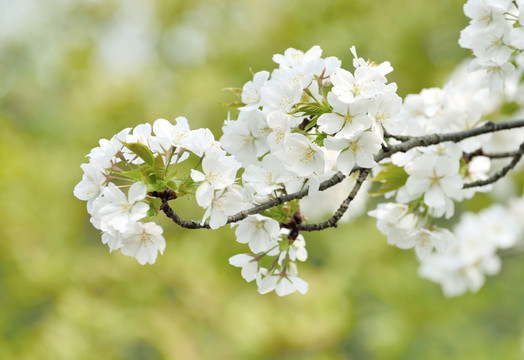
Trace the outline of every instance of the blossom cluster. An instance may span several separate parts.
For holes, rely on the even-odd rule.
[[[238,242],[247,243],[253,254],[238,254],[229,259],[230,264],[242,268],[241,274],[244,279],[249,282],[256,280],[258,291],[262,294],[275,290],[278,296],[283,296],[298,291],[303,294],[307,292],[308,288],[307,282],[297,276],[296,260],[303,261],[307,260],[307,253],[303,236],[288,229],[281,229],[279,224],[276,220],[260,215],[253,215],[240,222],[235,232]],[[266,256],[275,258],[268,263]],[[268,264],[264,267],[262,260],[266,260]]]
[[[497,137],[490,134],[389,152],[391,148],[417,136],[474,130],[510,101],[523,105],[524,99],[521,95],[524,58],[512,54],[524,46],[520,9],[524,3],[501,0],[469,0],[463,9],[473,21],[461,34],[460,45],[472,49],[476,57],[469,69],[482,68],[491,81],[486,85],[472,74],[441,88],[425,89],[402,100],[397,94],[397,84],[388,82],[386,77],[393,69],[389,62],[377,63],[359,57],[352,46],[354,71],[344,69],[340,60],[334,57],[324,58],[318,45],[305,52],[291,48],[272,57],[278,67],[271,71],[259,71],[237,92],[240,97],[237,116],[224,121],[222,137],[217,141],[209,129],[191,130],[186,118],[178,117],[175,125],[164,119],[123,130],[108,141],[104,139],[87,156],[90,162],[82,164],[83,178],[73,191],[76,197],[86,202],[93,226],[101,231],[102,242],[126,255],[133,256],[142,264],[153,264],[166,245],[162,228],[151,220],[161,211],[184,227],[217,229],[229,223],[234,227],[237,242],[248,245],[250,252],[231,256],[228,263],[241,269],[241,276],[250,283],[254,280],[261,294],[273,291],[279,296],[308,291],[308,283],[298,276],[297,262],[307,260],[306,243],[302,233],[310,215],[327,205],[336,216],[329,226],[336,225],[359,190],[368,173],[372,173],[372,195],[384,195],[389,200],[368,213],[377,219],[377,228],[388,237],[388,243],[403,249],[413,249],[421,263],[420,275],[441,284],[446,295],[451,296],[480,289],[485,275],[496,273],[501,265],[497,251],[514,247],[523,230],[513,215],[523,212],[523,201],[514,204],[510,210],[495,207],[475,215],[465,214],[453,232],[436,226],[438,218],[451,219],[456,212],[455,203],[491,189],[491,185],[476,186],[476,182],[489,179],[497,165],[484,151],[497,148]],[[205,211],[200,221],[184,221],[170,208],[169,201],[189,195]],[[333,200],[326,201],[325,183],[339,178],[337,187],[329,185]],[[504,140],[505,145],[523,142],[518,135],[513,141]],[[304,194],[282,201],[286,196],[300,192]]]
[[[406,152],[392,155],[390,161],[375,169],[375,181],[381,184],[379,191],[395,201],[381,204],[368,214],[377,219],[377,229],[387,237],[388,243],[403,249],[413,249],[421,264],[419,272],[421,276],[440,283],[446,296],[456,296],[468,291],[477,291],[483,284],[485,275],[495,274],[500,269],[500,260],[496,251],[515,247],[523,234],[523,228],[516,220],[522,205],[522,200],[513,204],[509,210],[497,205],[478,214],[464,213],[452,232],[437,226],[435,220],[442,217],[448,219],[455,215],[455,203],[472,197],[477,192],[485,192],[492,189],[492,185],[463,188],[467,184],[488,179],[497,162],[482,154],[486,151],[506,151],[517,148],[522,141],[522,131],[488,134],[456,142],[446,142],[423,148],[415,148]],[[452,80],[442,88],[423,89],[420,93],[407,96],[398,114],[405,126],[401,133],[405,135],[418,136],[471,129],[482,124],[485,118],[503,105],[502,89],[497,92],[490,91],[475,75],[461,75],[460,86],[456,86]]]
[[[135,257],[140,264],[155,263],[158,252],[162,253],[166,246],[162,228],[150,220],[155,217],[161,205],[161,200],[154,195],[167,189],[178,196],[193,191],[192,187],[198,185],[196,198],[199,204],[207,210],[206,217],[211,217],[211,223],[223,223],[223,208],[219,211],[215,210],[217,193],[223,194],[228,186],[233,184],[239,165],[223,151],[211,132],[207,129],[190,130],[187,119],[178,117],[175,125],[164,119],[158,119],[153,125],[143,124],[123,130],[109,140],[105,139],[100,140],[100,146],[94,148],[87,156],[90,162],[81,165],[84,172],[82,180],[74,189],[74,196],[87,202],[87,209],[94,227],[102,231],[102,242],[109,246],[110,251],[119,250],[125,255]],[[190,177],[178,178],[177,167],[192,155],[201,158],[203,173],[193,169]]]
[[[456,296],[468,291],[477,292],[484,283],[486,275],[494,275],[500,270],[501,262],[498,252],[514,248],[518,245],[524,233],[524,227],[520,219],[524,209],[524,197],[511,203],[509,208],[498,205],[494,205],[476,214],[466,213],[462,215],[460,221],[454,228],[452,240],[448,242],[444,248],[437,252],[431,253],[421,261],[419,272],[421,276],[441,284],[445,296]]]
[[[517,148],[522,141],[522,131],[479,136],[456,143],[448,142],[393,155],[390,162],[375,170],[375,180],[382,185],[379,191],[396,202],[381,204],[368,214],[377,218],[377,228],[388,237],[388,243],[403,249],[413,248],[420,262],[420,275],[441,284],[445,295],[450,296],[460,295],[466,291],[477,291],[484,282],[484,275],[496,273],[501,266],[497,251],[515,246],[522,234],[514,215],[515,211],[497,207],[475,214],[464,214],[452,233],[435,225],[435,219],[440,217],[451,218],[455,212],[455,202],[470,198],[478,191],[490,191],[493,185],[465,188],[466,184],[488,179],[498,165],[488,157],[482,155],[486,152],[508,151]],[[475,57],[469,64],[469,70],[484,69],[467,75],[459,74],[443,88],[424,89],[420,93],[407,96],[397,116],[404,127],[400,133],[404,135],[418,136],[465,130],[481,125],[489,115],[497,114],[506,102],[512,101],[522,106],[523,100],[519,93],[523,69],[521,55],[512,56],[523,48],[520,10],[522,2],[479,0],[469,0],[464,7],[465,14],[472,19],[469,26],[461,32],[460,45],[472,49]]]
[[[520,11],[524,8],[524,1],[498,0],[469,0],[464,6],[464,13],[471,19],[470,23],[461,33],[459,43],[461,47],[471,49],[475,58],[470,65],[470,71],[481,70],[487,71],[487,79],[492,90],[500,88],[506,77],[512,74],[515,70],[512,57],[516,52],[520,53],[524,48],[524,11]]]
[[[263,71],[254,74],[253,80],[246,83],[241,92],[242,102],[237,120],[226,120],[220,142],[225,149],[241,162],[245,169],[242,178],[243,186],[252,194],[251,205],[258,205],[280,196],[300,190],[307,186],[311,195],[318,193],[319,184],[339,171],[348,176],[354,167],[371,168],[375,166],[374,156],[380,151],[384,142],[384,131],[398,132],[401,127],[394,117],[401,107],[402,100],[396,93],[396,84],[387,82],[386,75],[393,70],[389,62],[379,64],[359,58],[352,46],[354,73],[341,68],[341,61],[335,57],[321,58],[321,47],[315,46],[306,52],[294,49],[287,49],[284,54],[277,54],[272,59],[280,66],[271,72]],[[256,280],[261,294],[273,289],[281,296],[295,290],[306,292],[307,284],[297,276],[295,260],[304,261],[307,253],[305,249],[295,253],[305,245],[301,235],[292,230],[300,217],[300,204],[295,203],[285,208],[280,208],[269,214],[273,219],[258,215],[249,217],[237,227],[237,240],[242,243],[249,242],[252,255],[243,254],[232,257],[229,262],[242,268],[242,274],[247,281]],[[259,263],[267,255],[276,257],[267,268]]]
[[[339,171],[348,176],[354,167],[369,168],[376,166],[374,159],[385,143],[384,132],[398,132],[400,126],[394,119],[403,102],[396,92],[396,84],[387,82],[386,75],[393,70],[388,62],[379,64],[359,58],[352,47],[354,72],[341,68],[341,61],[335,57],[321,58],[321,48],[316,46],[305,52],[289,49],[272,57],[279,67],[270,73],[266,71],[257,72],[241,91],[242,104],[237,119],[225,121],[220,142],[214,140],[213,134],[207,129],[190,130],[186,119],[179,117],[175,126],[161,118],[152,125],[142,124],[132,129],[126,129],[109,140],[104,140],[88,155],[89,163],[82,165],[84,177],[75,189],[75,196],[86,201],[93,225],[102,231],[102,240],[109,245],[111,251],[119,249],[124,254],[136,257],[141,264],[155,262],[158,252],[163,252],[165,245],[161,228],[150,220],[171,200],[187,194],[194,195],[197,204],[205,210],[201,224],[216,229],[226,224],[231,215],[286,194],[309,188],[309,194],[318,193],[319,184]],[[242,274],[247,281],[256,279],[261,294],[275,289],[277,295],[307,291],[307,283],[298,277],[296,261],[306,261],[305,241],[298,228],[306,216],[301,213],[299,200],[248,217],[237,224],[236,235],[239,242],[248,244],[253,254],[233,256],[230,261],[233,265],[242,267]],[[180,164],[196,156],[198,164],[189,170],[189,174],[181,176]]]
[[[440,229],[434,230],[433,219],[442,217],[451,218],[455,211],[454,203],[473,196],[476,191],[488,191],[490,186],[480,187],[472,189],[463,189],[464,184],[488,178],[488,173],[491,167],[491,160],[484,156],[467,156],[481,147],[483,141],[488,140],[489,135],[464,140],[458,143],[447,142],[422,148],[415,148],[405,152],[392,155],[390,163],[382,164],[376,171],[375,181],[381,183],[380,192],[396,201],[388,204],[381,204],[369,214],[377,218],[377,226],[382,233],[388,236],[388,242],[401,248],[415,248],[418,257],[422,258],[434,249],[444,248],[450,238],[448,232]],[[443,88],[423,89],[421,93],[408,95],[396,117],[404,126],[401,134],[415,136],[471,129],[480,124],[489,107],[485,106],[490,93],[487,88],[473,89],[466,87],[457,87],[450,82]]]

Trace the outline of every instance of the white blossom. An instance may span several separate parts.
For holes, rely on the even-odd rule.
[[[242,277],[248,282],[255,280],[260,274],[260,264],[256,257],[252,255],[246,254],[239,254],[233,256],[229,258],[229,263],[234,266],[242,268],[241,273]]]
[[[146,196],[146,185],[142,182],[136,182],[129,188],[127,197],[114,183],[109,183],[103,192],[103,196],[107,200],[107,204],[101,208],[98,212],[102,222],[107,224],[112,227],[121,232],[127,231],[128,226],[145,217],[149,209],[149,205],[142,201]],[[104,230],[103,225],[101,230]]]
[[[270,74],[266,71],[260,71],[253,76],[253,80],[248,82],[243,86],[241,98],[243,103],[247,105],[244,106],[239,109],[241,110],[247,111],[256,109],[260,106],[261,94],[261,89],[264,84],[268,79]]]
[[[349,103],[361,99],[369,99],[383,91],[385,88],[386,78],[378,71],[369,67],[358,67],[355,71],[354,75],[348,71],[340,68],[335,70],[335,71],[331,76],[331,81],[334,85],[332,91],[342,102]]]
[[[82,179],[74,188],[74,196],[81,200],[88,202],[88,208],[91,207],[91,203],[100,195],[105,187],[105,184],[107,180],[106,176],[102,170],[98,167],[92,164],[82,164],[81,167],[84,172]]]
[[[317,145],[312,142],[305,136],[301,134],[295,133],[287,136],[284,141],[285,163],[287,169],[302,177],[307,177],[316,173],[318,176],[324,172],[325,164],[322,149]]]
[[[243,180],[248,184],[253,187],[256,192],[261,195],[269,195],[275,190],[282,188],[282,184],[290,180],[292,176],[290,172],[285,167],[281,160],[274,155],[267,154],[259,165],[248,165],[245,170],[242,176]]]
[[[329,104],[333,107],[333,111],[330,113],[323,114],[318,118],[317,123],[319,126],[319,130],[328,134],[336,134],[336,136],[348,139],[365,130],[370,128],[373,123],[372,119],[367,114],[369,107],[369,101],[365,100],[354,101],[349,104],[341,101],[331,91],[327,96]]]
[[[277,241],[280,229],[280,225],[276,220],[263,216],[259,214],[255,214],[247,217],[247,218],[239,222],[235,232],[238,242],[243,243],[248,243],[251,251],[256,254],[267,251],[277,244]]]
[[[153,222],[149,222],[145,223],[137,222],[124,233],[122,237],[122,246],[119,250],[125,255],[135,257],[140,264],[143,265],[147,263],[152,264],[156,261],[158,251],[162,254],[166,246],[165,238],[162,236],[163,228]]]
[[[232,187],[227,189],[227,191],[223,190],[216,191],[207,207],[206,211],[203,217],[202,222],[203,222],[209,218],[209,224],[212,229],[216,229],[226,224],[227,222],[227,217],[233,215],[241,210],[243,206],[243,198],[240,192]]]
[[[273,274],[265,276],[260,282],[258,289],[259,293],[264,294],[274,290],[278,296],[285,296],[297,291],[303,294],[307,293],[308,289],[308,283],[296,276],[297,272],[296,267],[294,263],[290,263],[290,266],[288,270],[279,272],[277,271]]]
[[[327,149],[332,150],[340,150],[336,163],[337,169],[347,176],[349,174],[355,165],[365,168],[371,168],[375,166],[374,156],[378,153],[381,148],[382,139],[375,133],[369,132],[363,132],[365,133],[358,134],[351,139],[338,138],[329,137],[325,139],[324,143]]]
[[[233,184],[235,180],[235,176],[238,170],[242,166],[233,157],[227,156],[222,152],[218,151],[210,151],[206,153],[202,163],[202,168],[203,172],[193,169],[191,171],[191,178],[196,182],[200,182],[201,183],[197,189],[196,194],[197,203],[202,207],[207,207],[213,199],[215,189],[216,190],[221,190]]]
[[[446,158],[428,154],[421,156],[414,160],[411,167],[405,168],[409,175],[405,187],[410,199],[413,200],[423,195],[424,203],[433,208],[440,208],[446,206],[446,199],[450,198],[456,200],[462,200],[462,179],[458,173],[459,169],[458,162]]]
[[[158,119],[154,122],[153,127],[153,131],[155,135],[159,138],[164,139],[171,146],[180,147],[186,144],[187,140],[190,135],[191,131],[189,127],[187,119],[184,117],[176,117],[176,125],[172,125],[168,120],[162,119]]]

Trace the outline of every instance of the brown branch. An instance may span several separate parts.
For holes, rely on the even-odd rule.
[[[390,138],[403,142],[410,140],[412,137],[413,136],[397,135],[391,134],[385,130],[384,131],[384,138]]]
[[[378,162],[398,152],[405,152],[417,147],[426,147],[445,142],[459,142],[465,139],[488,133],[496,132],[515,128],[524,127],[524,120],[509,120],[511,121],[495,122],[487,121],[484,125],[471,129],[455,132],[440,134],[434,134],[423,136],[412,137],[408,140],[400,144],[390,146],[389,151],[380,153],[375,156],[375,161]]]
[[[167,200],[163,199],[162,204],[160,208],[166,215],[168,217],[174,221],[175,223],[184,228],[191,229],[200,229],[204,228],[206,229],[210,229],[208,222],[202,223],[203,222],[198,222],[194,220],[186,220],[179,217],[176,213],[169,205]]]
[[[426,147],[445,142],[459,142],[465,139],[488,133],[517,128],[524,127],[524,120],[509,120],[511,121],[493,122],[487,122],[483,125],[475,128],[461,131],[442,134],[435,134],[411,137],[400,144],[388,146],[387,150],[379,153],[374,158],[377,163],[390,157],[395,153],[400,152],[405,152],[417,147]],[[309,189],[306,188],[294,193],[280,196],[267,202],[242,211],[229,217],[227,223],[235,223],[244,219],[249,215],[258,214],[271,208],[290,201],[300,199],[307,196]],[[210,228],[208,222],[203,223],[193,220],[185,220],[179,217],[169,206],[167,202],[163,202],[161,208],[174,222],[183,227],[190,229]],[[323,191],[341,182],[346,177],[341,172],[337,172],[335,175],[321,183],[319,190]],[[356,165],[349,174],[362,169]]]
[[[361,169],[359,176],[349,195],[343,202],[333,216],[325,221],[320,223],[306,224],[302,224],[298,226],[298,230],[303,231],[318,231],[326,229],[332,227],[337,227],[338,222],[346,212],[350,204],[354,199],[368,175],[370,171],[369,169]]]
[[[470,183],[464,184],[462,188],[469,188],[483,186],[488,185],[494,183],[503,177],[512,169],[516,166],[524,154],[524,143],[522,143],[517,151],[514,153],[512,161],[507,165],[495,173],[485,180],[481,180]]]
[[[480,156],[486,157],[492,159],[502,159],[506,158],[513,157],[520,151],[518,150],[509,152],[491,153],[485,153],[482,148],[480,148],[473,152],[469,153],[464,153],[464,158],[469,159],[471,159],[475,157]]]

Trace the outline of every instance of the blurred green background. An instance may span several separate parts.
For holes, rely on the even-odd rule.
[[[443,84],[446,76],[468,53],[457,46],[458,32],[468,24],[460,0],[287,0],[0,0],[0,359],[484,359],[521,359],[524,336],[524,265],[518,256],[505,259],[501,274],[489,280],[479,293],[446,300],[437,285],[418,277],[414,253],[391,247],[375,228],[373,219],[363,217],[340,228],[306,235],[310,257],[299,269],[301,276],[310,283],[310,293],[279,298],[275,294],[259,295],[254,284],[247,284],[226,259],[247,249],[234,241],[234,231],[185,231],[161,218],[168,246],[153,266],[141,266],[132,258],[110,252],[89,222],[84,203],[73,197],[73,188],[82,178],[81,163],[100,138],[108,138],[123,128],[162,118],[188,117],[191,128],[210,127],[218,137],[228,110],[218,103],[232,100],[225,87],[242,87],[254,71],[273,69],[272,55],[293,47],[305,50],[318,43],[326,56],[338,56],[348,68],[351,63],[350,45],[355,45],[360,56],[378,61],[390,60],[395,70],[388,78],[398,83],[400,95]]]

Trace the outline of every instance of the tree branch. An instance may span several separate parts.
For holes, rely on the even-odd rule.
[[[512,161],[507,165],[489,177],[488,179],[476,181],[471,183],[464,184],[462,188],[469,188],[483,186],[491,184],[497,181],[503,177],[512,169],[516,166],[524,154],[524,143],[522,143],[517,151],[514,153]]]
[[[433,134],[424,136],[402,137],[405,141],[400,144],[388,146],[387,151],[380,152],[373,158],[377,163],[385,159],[398,152],[405,152],[417,147],[426,147],[445,142],[459,142],[465,139],[483,134],[524,127],[524,119],[519,120],[514,120],[498,122],[487,122],[483,125],[475,128],[461,131],[441,134]],[[294,193],[280,196],[267,202],[242,211],[229,217],[227,223],[235,223],[244,219],[249,215],[258,214],[271,208],[287,202],[305,197],[309,191],[309,187]],[[193,220],[185,220],[179,217],[169,206],[164,200],[160,209],[176,223],[182,227],[192,229],[210,228],[208,222],[203,223]],[[323,191],[339,183],[347,177],[340,172],[338,172],[329,179],[320,184],[319,190]],[[359,166],[355,166],[350,173],[357,171],[362,170]],[[514,167],[522,155],[521,153],[516,161],[516,155],[511,163],[515,162]]]
[[[191,229],[200,229],[204,228],[209,229],[211,228],[207,222],[203,223],[192,220],[186,220],[179,217],[176,213],[169,205],[167,199],[162,199],[162,204],[160,208],[166,215],[168,217],[174,221],[175,223],[184,228]]]
[[[410,140],[412,137],[413,136],[397,135],[391,134],[385,130],[384,131],[384,138],[390,138],[403,142]]]
[[[408,140],[400,144],[390,146],[389,151],[380,153],[374,157],[377,163],[397,152],[405,152],[416,147],[426,147],[445,142],[459,142],[468,138],[488,133],[496,132],[515,128],[524,127],[524,120],[509,120],[511,121],[495,122],[487,121],[484,125],[471,129],[455,132],[440,134],[434,134],[423,136],[412,137]]]
[[[370,169],[361,169],[359,176],[349,195],[343,202],[333,216],[325,221],[320,223],[306,224],[302,224],[297,227],[299,231],[318,231],[323,230],[327,228],[333,227],[337,227],[338,222],[346,212],[350,204],[356,196],[366,178],[369,175]]]
[[[519,151],[519,150],[509,152],[493,153],[485,153],[481,148],[471,153],[465,153],[464,156],[467,159],[471,159],[475,157],[480,156],[487,157],[491,159],[501,159],[510,157],[514,157]]]

